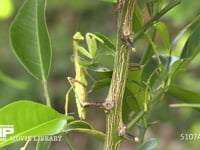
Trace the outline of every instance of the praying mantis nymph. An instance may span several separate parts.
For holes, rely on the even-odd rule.
[[[87,99],[87,92],[86,88],[87,86],[87,82],[85,72],[84,70],[87,69],[82,65],[81,64],[80,59],[79,52],[84,56],[91,60],[92,60],[95,58],[97,47],[96,41],[100,41],[98,42],[103,43],[105,42],[94,34],[90,33],[87,33],[86,36],[86,42],[88,49],[88,50],[81,46],[79,44],[80,41],[84,41],[84,37],[82,36],[80,32],[76,32],[73,37],[73,50],[74,60],[75,74],[75,78],[69,77],[68,78],[69,83],[71,84],[71,88],[69,90],[66,95],[66,102],[65,111],[67,114],[68,110],[68,99],[69,93],[73,88],[73,90],[75,94],[76,103],[77,105],[78,115],[80,119],[85,119],[86,115],[86,114],[85,110],[83,106]]]

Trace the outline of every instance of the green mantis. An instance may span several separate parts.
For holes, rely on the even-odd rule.
[[[86,42],[88,49],[89,50],[87,50],[79,44],[79,42],[84,41],[84,37],[82,36],[80,32],[76,32],[73,37],[73,50],[74,60],[75,74],[75,78],[69,77],[68,78],[69,83],[71,84],[71,88],[68,91],[66,95],[66,102],[65,111],[67,114],[68,110],[68,99],[70,91],[73,89],[75,96],[76,103],[77,105],[78,115],[80,119],[85,119],[86,115],[86,114],[85,110],[83,106],[87,99],[87,89],[86,91],[87,83],[85,71],[86,69],[88,69],[81,64],[81,60],[80,53],[86,58],[91,60],[91,62],[93,61],[96,55],[97,49],[97,41],[101,43],[104,43],[104,41],[100,38],[95,35],[96,34],[88,33],[86,35]]]

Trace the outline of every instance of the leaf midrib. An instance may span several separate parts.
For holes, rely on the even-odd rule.
[[[36,0],[36,20],[37,18],[36,22],[36,26],[37,36],[38,42],[37,40],[38,46],[38,54],[39,58],[40,68],[42,76],[42,81],[45,82],[46,80],[44,72],[44,68],[42,60],[41,51],[40,42],[39,29],[38,30],[39,26],[38,21],[39,23],[38,18],[38,0]]]

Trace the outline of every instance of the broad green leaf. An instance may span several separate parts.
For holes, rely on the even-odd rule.
[[[143,19],[142,14],[138,5],[136,1],[134,5],[133,20],[133,24],[132,22],[133,26],[133,31],[135,32],[139,31],[142,27],[143,23]]]
[[[27,136],[31,137],[47,135],[53,135],[58,133],[62,131],[67,120],[72,119],[73,119],[73,117],[67,116],[64,115],[59,113],[53,109],[47,106],[37,103],[29,101],[18,101],[13,103],[12,103],[0,109],[0,124],[3,125],[13,125],[14,127],[14,134],[7,135],[6,140],[4,141],[0,141],[0,147],[1,147],[17,142],[16,140],[11,138],[12,137],[18,137],[18,138]]]
[[[150,15],[151,16],[152,16],[154,11],[153,4],[154,4],[153,1],[148,1],[147,4],[147,8]]]
[[[140,84],[140,83],[136,81],[131,81],[133,82],[127,82],[126,86],[126,90],[128,90],[131,94],[134,98],[135,97],[139,91],[143,88],[142,84]]]
[[[131,97],[130,99],[128,99],[128,95],[125,94],[125,98],[123,99],[122,110],[122,117],[123,123],[128,124],[126,123],[130,120],[129,119],[132,109],[128,106],[130,105],[126,102],[130,101],[128,100],[132,101]]]
[[[141,64],[145,64],[150,58],[151,60],[151,56],[152,57],[154,53],[153,48],[151,43],[149,41],[148,45],[147,45],[143,55],[140,62]],[[153,40],[151,41],[155,41],[156,35],[156,29],[154,28],[152,28],[152,33],[151,31],[150,38]],[[145,37],[146,39],[146,36]]]
[[[49,149],[51,142],[52,141],[38,141],[37,143],[36,150],[49,150]]]
[[[97,66],[92,66],[88,68],[90,70],[94,72],[95,72],[96,75],[100,80],[110,78],[112,77],[112,70],[109,69],[105,67]]]
[[[100,89],[104,87],[109,86],[110,82],[111,82],[111,78],[107,78],[107,79],[100,80],[95,82],[94,83],[88,92],[90,93],[96,90]]]
[[[171,104],[170,107],[175,107],[188,108],[200,108],[200,103],[196,104],[192,103],[194,104],[188,104],[184,103],[186,104]]]
[[[71,131],[71,130],[83,128],[84,129],[92,129],[92,126],[88,123],[86,121],[82,121],[80,120],[78,121],[73,121],[69,123],[68,124],[64,130],[65,131]]]
[[[102,39],[104,41],[104,45],[111,50],[111,54],[114,54],[116,49],[114,44],[109,40],[110,39],[106,37],[106,36],[99,33],[95,33],[95,35]]]
[[[105,138],[105,134],[99,131],[93,129],[91,125],[88,123],[84,121],[73,121],[69,123],[67,123],[69,124],[65,127],[64,132],[76,131],[89,134],[95,136],[95,137],[99,137],[99,138],[103,139]]]
[[[200,51],[200,23],[194,30],[188,39],[182,51],[180,58],[183,59],[189,59],[190,62]]]
[[[44,81],[47,79],[49,72],[51,64],[51,58],[52,52],[50,44],[50,40],[48,34],[47,28],[45,20],[45,16],[46,0],[26,0],[18,12],[11,26],[10,31],[10,38],[13,49],[16,55],[19,60],[29,73],[30,73],[36,78]]]
[[[131,63],[129,66],[128,79],[128,81],[135,81],[140,82],[141,80],[141,73],[143,69],[144,66],[143,65],[135,66],[131,66]]]
[[[168,89],[167,94],[168,94],[186,103],[200,103],[200,93],[196,93],[192,91],[188,90],[185,88],[180,87],[175,85],[171,85]]]
[[[149,140],[140,145],[135,149],[137,150],[154,150],[158,147],[160,142],[159,141],[158,139],[153,138]]]
[[[130,108],[135,112],[138,113],[139,112],[141,108],[139,103],[138,102],[138,101],[135,97],[134,95],[128,96],[127,94],[126,97],[125,101]],[[128,113],[127,115],[129,115]]]
[[[168,30],[165,24],[161,22],[157,22],[159,23],[154,24],[155,27],[159,33],[159,34],[162,39],[163,43],[165,47],[165,48],[169,49],[170,45],[170,42]]]
[[[149,107],[148,108],[150,100],[151,102],[156,101],[161,98],[161,94],[157,95],[159,92],[163,93],[162,91],[165,86],[165,84],[167,76],[166,67],[167,63],[167,57],[163,56],[160,56],[160,60],[161,62],[159,65],[158,60],[156,57],[153,57],[144,67],[142,74],[142,82],[145,87],[145,90],[140,92],[136,97],[138,101],[139,102],[143,104],[144,110],[145,111],[147,111]],[[155,98],[156,96],[156,100]]]
[[[170,64],[170,57],[166,55],[160,55],[159,57],[160,63],[159,65],[158,59],[154,56],[153,55],[152,59],[147,62],[147,63],[144,67],[142,74],[142,81],[146,83],[150,82],[149,83],[150,87],[153,87],[154,85],[154,89],[155,89],[160,86],[160,85],[165,83],[168,76],[169,71],[170,71],[168,67]]]
[[[138,112],[143,108],[145,99],[145,86],[143,84],[143,80],[140,78],[142,78],[141,71],[133,71],[129,72],[128,76],[128,80],[126,86],[125,94],[129,96],[127,96],[129,107],[131,107],[136,113]]]
[[[174,39],[171,44],[171,48],[170,48],[172,51],[172,48],[177,42],[188,30],[192,30],[194,27],[195,26],[199,23],[200,23],[200,15],[199,15],[193,19],[192,22],[191,22],[183,29],[179,32],[179,33]]]
[[[152,59],[148,61],[147,65],[146,63],[142,72],[142,82],[148,83],[146,82],[150,81],[150,85],[153,85],[159,77],[159,67],[157,59],[154,57],[152,57]]]
[[[169,70],[168,75],[169,73],[168,78],[168,84],[169,84],[174,80],[177,75],[183,71],[181,68],[181,66],[183,62],[183,60],[181,60],[174,56],[173,57],[172,55],[171,60],[169,67]]]
[[[165,3],[164,4],[164,0],[156,0],[155,4],[156,4],[155,10],[156,12],[160,12],[160,11]]]

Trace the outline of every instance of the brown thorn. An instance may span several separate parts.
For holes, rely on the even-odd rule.
[[[81,106],[85,108],[86,107],[103,107],[103,102],[84,102],[80,104],[82,105]]]
[[[123,137],[126,135],[126,126],[123,125],[119,126],[118,135],[118,136]]]
[[[139,142],[139,138],[127,132],[127,130],[126,126],[123,125],[119,127],[118,136],[122,137],[130,141],[137,142]]]
[[[114,106],[114,102],[113,101],[109,101],[105,100],[105,102],[103,104],[105,110],[107,111],[111,110]]]
[[[121,40],[126,43],[129,48],[134,52],[136,52],[136,50],[130,38],[130,35],[126,35],[122,34],[121,36]]]
[[[90,107],[95,107],[102,108],[107,112],[113,108],[114,104],[114,102],[110,101],[106,101],[106,100],[103,102],[82,102],[81,105],[83,108]]]
[[[132,141],[137,142],[141,141],[139,139],[139,138],[127,132],[126,132],[125,136]]]

